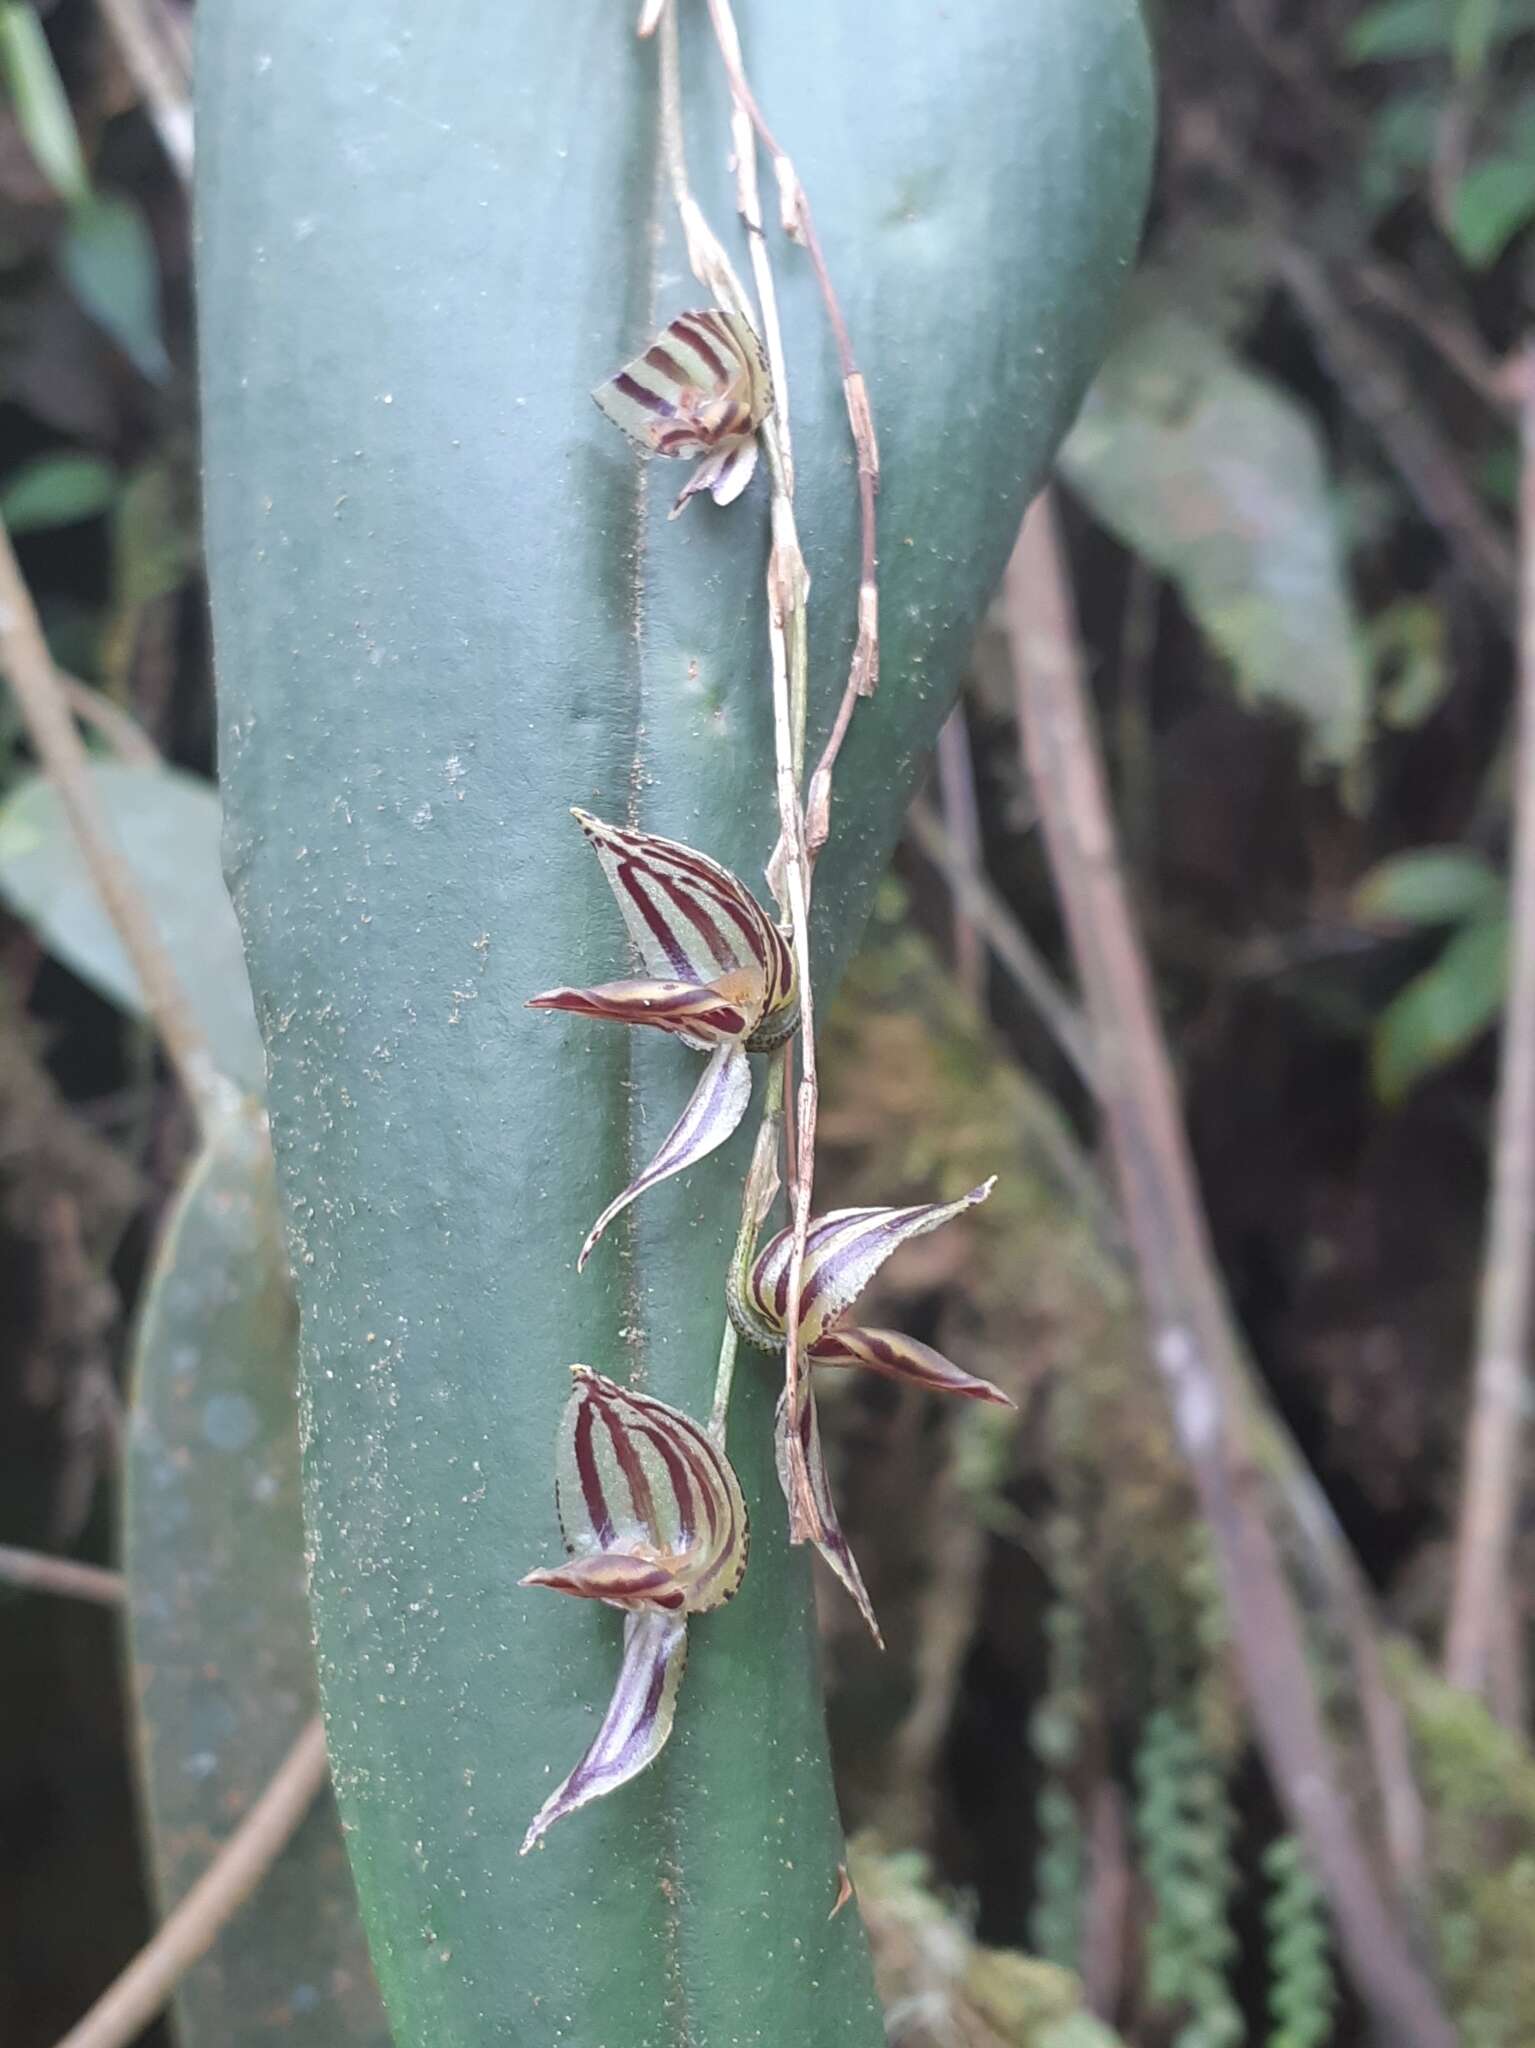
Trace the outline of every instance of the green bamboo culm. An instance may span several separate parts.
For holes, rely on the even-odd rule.
[[[228,860],[266,1049],[274,1138],[299,1299],[310,1587],[338,1795],[376,1970],[400,2048],[656,2047],[882,2039],[857,1915],[830,1916],[843,1857],[826,1756],[805,1555],[788,1551],[772,1456],[772,1369],[742,1360],[728,1444],[752,1510],[752,1562],[736,1599],[698,1624],[672,1742],[648,1772],[517,1856],[530,1816],[588,1742],[613,1684],[620,1618],[515,1585],[558,1554],[550,1451],[573,1360],[706,1416],[750,1131],[622,1217],[579,1278],[574,1257],[592,1217],[654,1149],[698,1077],[677,1047],[525,1014],[528,994],[600,970],[606,887],[565,813],[571,804],[697,845],[755,887],[776,833],[763,595],[765,492],[666,519],[678,479],[648,473],[587,395],[671,316],[698,303],[659,173],[655,53],[614,0],[512,9],[394,0],[212,0],[199,11],[199,204],[209,537]],[[870,390],[882,451],[883,680],[846,746],[814,913],[820,996],[848,952],[1018,522],[1101,354],[1144,204],[1151,113],[1145,41],[1132,0],[969,0],[936,30],[924,0],[845,10],[788,0],[741,12],[751,80],[806,182]],[[841,385],[807,261],[774,232],[799,473],[798,520],[816,588],[811,748],[828,727],[853,644],[858,526]],[[683,87],[694,189],[745,270],[727,158],[728,102],[701,4],[683,6]]]

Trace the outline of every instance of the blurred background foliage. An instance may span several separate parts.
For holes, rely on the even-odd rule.
[[[1484,1213],[1495,1034],[1505,983],[1518,453],[1509,359],[1528,331],[1535,250],[1535,4],[1502,0],[1158,0],[1164,138],[1144,270],[1062,462],[1061,508],[1124,841],[1222,1269],[1268,1401],[1293,1433],[1393,1625],[1432,1837],[1421,1930],[1471,2048],[1535,2042],[1535,1763],[1523,1741],[1426,1677],[1441,1640]],[[830,1712],[861,1903],[873,1929],[892,2039],[914,2048],[1356,2044],[1366,2035],[1333,1959],[1327,1912],[1252,1751],[1208,1549],[1153,1381],[1081,1081],[966,913],[953,868],[978,871],[1064,974],[1065,951],[1018,748],[1008,651],[988,629],[931,790],[827,1037],[822,1202],[947,1196],[1008,1160],[997,1197],[962,1226],[909,1246],[881,1277],[893,1317],[1014,1393],[1020,1413],[946,1412],[881,1382],[829,1389],[823,1414],[848,1526],[891,1646],[880,1660],[835,1597],[824,1608]],[[0,1539],[117,1563],[126,1464],[133,1663],[102,1611],[20,1592],[0,1593],[0,2035],[14,2048],[52,2041],[150,1927],[131,1777],[138,1760],[172,1896],[276,1759],[258,1687],[304,1714],[291,1425],[268,1399],[284,1311],[251,1308],[267,1226],[259,1160],[207,1161],[145,1292],[193,1131],[139,1014],[135,985],[0,692]],[[209,647],[200,573],[189,219],[165,124],[91,0],[0,5],[0,502],[98,761],[101,796],[230,1072],[255,1091],[261,1072],[233,924],[218,879]],[[181,2005],[186,2042],[230,2038],[209,1987],[260,1983],[253,1951],[327,1910],[308,2003],[239,1991],[244,2040],[374,2028],[329,1815],[316,1815],[301,1888],[233,1927]],[[187,1597],[188,1555],[209,1556],[231,1487],[247,1517],[227,1569],[271,1555],[228,1635],[232,1579]],[[174,1376],[218,1338],[218,1426],[188,1430]],[[198,1278],[249,1229],[251,1270],[200,1300],[167,1268],[193,1244]],[[198,1784],[199,1726],[253,1759],[249,1783]],[[1504,1691],[1524,1713],[1528,1631],[1514,1614]],[[184,66],[189,22],[174,0],[154,0],[164,50]],[[1516,1585],[1535,1585],[1535,1539],[1523,1516]],[[126,1414],[136,1316],[140,1412]],[[936,813],[953,858],[932,863]]]

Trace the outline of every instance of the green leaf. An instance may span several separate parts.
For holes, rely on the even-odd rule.
[[[13,474],[0,493],[0,515],[13,536],[73,524],[99,515],[111,504],[117,487],[114,468],[100,459],[79,454],[40,457]]]
[[[127,479],[116,505],[112,525],[112,607],[101,637],[99,660],[102,677],[108,688],[124,694],[128,692],[146,609],[181,588],[196,562],[195,512],[182,504],[176,478],[166,463],[149,463]]]
[[[1398,1102],[1424,1077],[1450,1063],[1480,1038],[1499,1016],[1506,988],[1509,927],[1505,917],[1490,917],[1463,927],[1449,942],[1435,962],[1403,988],[1378,1019],[1372,1046],[1372,1075],[1377,1094],[1387,1105]]]
[[[1453,0],[1450,44],[1453,67],[1457,79],[1465,81],[1480,76],[1503,27],[1504,0]]]
[[[1358,173],[1359,195],[1371,220],[1389,210],[1419,183],[1433,161],[1443,109],[1442,95],[1436,91],[1414,91],[1395,89],[1369,117]]]
[[[696,845],[756,887],[776,834],[764,600],[766,479],[725,511],[702,499],[668,521],[680,478],[617,435],[588,395],[674,314],[700,303],[657,169],[656,53],[612,0],[515,10],[339,0],[320,10],[231,0],[205,11],[199,70],[207,500],[231,871],[271,1064],[274,1125],[303,1315],[312,1595],[342,1808],[380,1981],[401,2048],[881,2043],[857,1916],[831,1914],[842,1856],[826,1754],[806,1555],[789,1551],[773,1462],[771,1365],[742,1361],[728,1444],[752,1511],[752,1564],[731,1606],[695,1621],[672,1741],[651,1769],[517,1856],[529,1819],[590,1740],[618,1669],[620,1618],[515,1586],[559,1554],[549,1449],[576,1359],[699,1416],[707,1414],[750,1130],[628,1211],[578,1279],[573,1262],[590,1220],[653,1151],[697,1081],[696,1056],[657,1037],[522,1008],[534,991],[624,971],[605,882],[566,813],[572,803]],[[1145,197],[1150,106],[1143,30],[1129,0],[966,0],[936,34],[926,0],[855,10],[784,0],[745,19],[752,83],[805,180],[870,390],[883,458],[884,681],[852,723],[816,893],[816,953],[825,994],[856,936],[1017,526],[1100,354]],[[853,644],[858,556],[854,475],[837,366],[807,259],[774,230],[813,614],[812,747],[833,718]],[[746,268],[728,162],[728,101],[699,8],[683,9],[691,171],[703,206]]]
[[[141,1781],[155,1887],[164,1912],[184,1894],[274,1771],[318,1703],[305,1597],[295,1388],[297,1328],[263,1118],[246,1111],[217,1128],[174,1203],[148,1284],[133,1353],[133,1401],[125,1461],[124,1566]],[[334,1803],[323,1796],[260,1888],[181,1983],[175,2002],[180,2048],[389,2048],[389,2036],[372,1978]]]
[[[1338,530],[1317,433],[1310,417],[1269,381],[1247,368],[1211,333],[1147,295],[1120,337],[1062,452],[1062,471],[1099,520],[1124,543],[1172,578],[1201,627],[1230,663],[1236,684],[1250,700],[1280,704],[1304,723],[1313,753],[1325,762],[1344,764],[1357,757],[1366,731],[1367,688]]]
[[[1358,885],[1353,896],[1353,914],[1362,921],[1426,925],[1458,923],[1487,916],[1502,909],[1506,899],[1506,886],[1500,874],[1482,856],[1461,847],[1425,847],[1386,859],[1374,867]]]
[[[213,786],[181,771],[101,762],[91,770],[106,823],[157,920],[222,1073],[244,1091],[258,1095],[264,1088],[264,1061],[252,1010],[239,935],[219,868],[220,804]],[[46,948],[109,999],[138,1014],[143,1011],[137,979],[82,861],[63,811],[48,781],[31,775],[16,785],[0,805],[0,892],[15,912],[33,924]]]
[[[1454,190],[1449,224],[1458,251],[1469,265],[1483,269],[1496,261],[1511,241],[1535,219],[1535,157],[1523,150],[1489,158],[1470,167]]]
[[[1343,41],[1347,59],[1359,63],[1442,55],[1460,49],[1463,61],[1535,27],[1535,0],[1457,0],[1382,0],[1358,16]]]
[[[72,205],[87,199],[90,185],[75,123],[46,35],[35,7],[24,0],[8,0],[0,9],[0,63],[18,123],[32,155],[60,198]]]
[[[160,320],[158,270],[152,241],[139,208],[126,198],[91,196],[74,206],[58,254],[63,274],[83,307],[113,340],[148,382],[163,383],[171,372]]]
[[[1446,650],[1445,615],[1441,606],[1429,600],[1402,598],[1391,601],[1370,623],[1366,635],[1377,678],[1378,706],[1381,723],[1394,730],[1413,730],[1424,724],[1443,703],[1452,679]]]

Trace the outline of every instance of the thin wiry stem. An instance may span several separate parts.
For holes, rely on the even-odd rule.
[[[945,876],[959,908],[969,917],[1003,969],[1035,1011],[1090,1092],[1097,1091],[1098,1067],[1086,1018],[1057,979],[1013,913],[982,872],[970,866],[930,807],[920,799],[908,814],[908,828],[919,849]]]
[[[9,1546],[0,1546],[0,1582],[19,1590],[39,1592],[80,1599],[102,1605],[119,1605],[124,1597],[124,1583],[119,1573],[99,1566]]]
[[[89,770],[89,758],[71,717],[69,704],[4,525],[0,521],[0,665],[11,684],[28,733],[42,767],[57,794],[92,881],[132,963],[161,1042],[198,1119],[205,1129],[228,1092],[162,937],[103,818]]]
[[[793,1235],[789,1279],[791,1301],[799,1298],[813,1184],[815,1124],[818,1100],[809,942],[810,865],[798,785],[803,769],[808,691],[808,578],[798,538],[780,428],[780,396],[759,429],[772,483],[772,539],[767,572],[768,623],[772,672],[776,791],[781,835],[769,876],[789,925],[800,987],[800,1031],[803,1071],[796,1105],[797,1169],[788,1182]],[[675,5],[668,5],[660,17],[660,94],[663,155],[694,274],[760,332],[759,317],[742,282],[692,194],[688,179],[681,105],[679,32]],[[822,1531],[798,1430],[788,1431],[791,1533],[795,1541],[814,1540]],[[786,1350],[786,1384],[792,1414],[798,1416],[803,1398],[796,1317],[789,1317]]]
[[[175,1988],[264,1879],[306,1815],[328,1774],[324,1729],[318,1716],[305,1726],[269,1783],[205,1870],[148,1943],[80,2021],[57,2044],[57,2048],[124,2048],[138,2037],[165,2005]]]
[[[1535,1229],[1535,349],[1533,342],[1523,356],[1519,670],[1510,915],[1509,995],[1503,1023],[1486,1252],[1479,1309],[1472,1408],[1467,1438],[1446,1652],[1446,1676],[1453,1685],[1494,1699],[1494,1655],[1500,1615],[1513,1606],[1509,1556],[1515,1531],[1527,1417],[1528,1360],[1535,1296],[1530,1255]]]
[[[787,373],[778,308],[776,287],[764,230],[754,133],[750,112],[738,93],[732,92],[731,132],[739,211],[744,222],[762,319],[762,330],[775,397],[775,413],[787,494],[793,498],[794,482]],[[733,51],[737,71],[740,66],[739,45],[727,5],[723,25],[717,15],[714,23],[728,67]]]
[[[62,671],[56,671],[64,697],[75,716],[96,729],[118,759],[128,765],[153,768],[160,765],[162,757],[150,737],[132,716],[123,711],[99,690]]]
[[[962,875],[967,882],[979,879],[983,864],[979,815],[973,760],[963,704],[957,704],[943,724],[938,737],[936,766],[942,816],[941,829],[953,858],[944,872]],[[978,1007],[984,999],[986,963],[984,939],[971,914],[965,892],[956,883],[952,909],[955,976],[967,995]]]
[[[806,807],[807,839],[812,862],[828,835],[832,775],[857,697],[872,695],[878,683],[880,658],[877,571],[877,497],[879,482],[878,450],[866,383],[854,353],[848,328],[822,249],[809,199],[791,160],[767,122],[745,74],[731,0],[707,0],[711,19],[736,104],[744,111],[770,155],[780,194],[781,216],[784,231],[806,248],[822,295],[839,360],[850,429],[856,453],[860,510],[861,556],[857,638],[848,680],[831,734],[811,782]]]

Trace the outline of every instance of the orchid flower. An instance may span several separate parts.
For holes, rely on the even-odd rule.
[[[682,313],[663,330],[647,349],[592,393],[601,411],[647,452],[678,458],[704,457],[671,508],[674,519],[694,494],[707,488],[719,505],[729,504],[745,489],[755,469],[758,452],[756,431],[773,404],[772,382],[763,346],[747,321],[729,310],[713,308]]]
[[[798,992],[793,956],[786,939],[748,890],[724,868],[686,845],[607,824],[577,808],[573,813],[590,842],[651,978],[627,979],[586,988],[558,987],[531,998],[530,1006],[665,1030],[710,1057],[699,1086],[651,1162],[603,1211],[588,1234],[578,1258],[578,1271],[610,1223],[637,1196],[713,1152],[732,1135],[744,1115],[752,1092],[748,1051],[767,1051],[782,1043],[798,1025]]]
[[[732,1466],[706,1432],[680,1411],[577,1364],[571,1370],[575,1385],[560,1422],[556,1453],[556,1504],[569,1562],[529,1573],[519,1582],[603,1602],[627,1613],[618,1682],[601,1725],[585,1754],[535,1815],[522,1845],[524,1855],[562,1818],[632,1779],[659,1755],[669,1736],[685,1661],[687,1617],[719,1607],[735,1593],[745,1569],[748,1549],[748,1513]]]
[[[955,1201],[898,1208],[859,1208],[831,1212],[811,1222],[806,1241],[798,1327],[801,1352],[808,1365],[860,1366],[932,1391],[1011,1406],[1011,1398],[991,1382],[965,1372],[928,1345],[890,1330],[841,1327],[838,1319],[900,1245],[937,1228],[988,1197],[995,1180],[989,1180]],[[812,1386],[805,1381],[797,1423],[790,1418],[787,1394],[780,1400],[776,1421],[779,1479],[790,1502],[795,1498],[789,1475],[790,1431],[797,1427],[818,1525],[808,1532],[879,1638],[871,1604],[835,1511],[821,1445]],[[732,1273],[726,1292],[731,1319],[741,1337],[763,1349],[785,1347],[793,1231],[786,1229],[770,1240],[744,1274]]]

